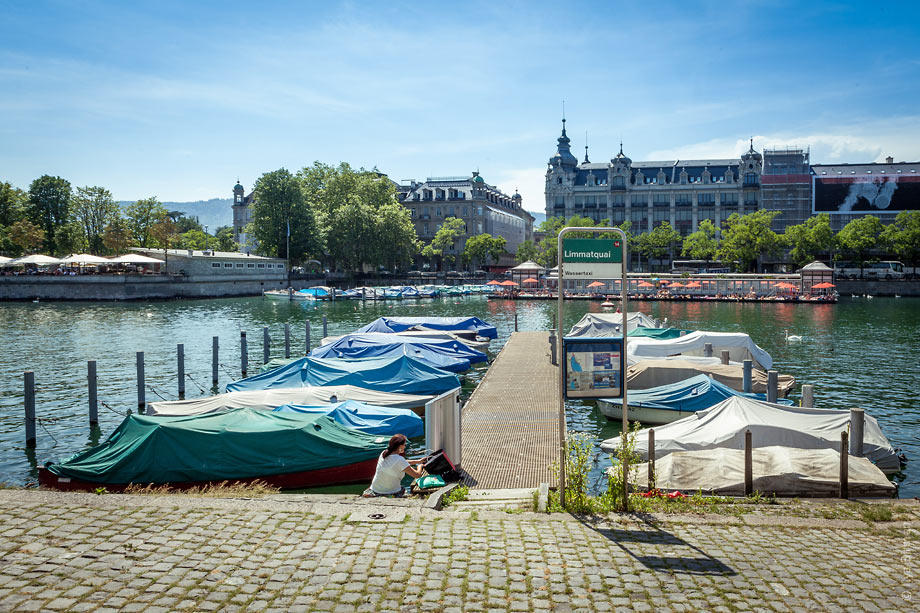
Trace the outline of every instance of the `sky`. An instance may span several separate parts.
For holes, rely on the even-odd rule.
[[[238,177],[249,191],[259,175],[282,167],[295,171],[316,161],[378,169],[396,180],[468,175],[474,170],[509,194],[519,189],[526,209],[542,212],[545,165],[555,151],[564,106],[573,153],[582,160],[587,135],[591,162],[608,161],[622,147],[633,160],[725,158],[742,154],[753,137],[755,148],[791,145],[810,147],[812,163],[920,160],[920,3],[914,2],[603,2],[263,2],[133,2],[0,0],[0,179],[23,189],[43,173],[64,177],[75,186],[105,186],[119,201],[155,196],[164,202],[228,198]]]

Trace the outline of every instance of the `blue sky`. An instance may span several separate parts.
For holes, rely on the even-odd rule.
[[[622,138],[625,152],[635,160],[735,156],[754,138],[755,146],[810,145],[814,163],[920,159],[920,6],[917,2],[832,3],[736,2],[673,3],[577,2],[350,2],[0,2],[0,179],[23,188],[41,174],[61,175],[76,185],[102,185],[123,201],[154,195],[173,202],[228,196],[238,175],[248,190],[260,174],[283,166],[294,171],[316,160],[378,168],[396,180],[466,174],[478,168],[486,180],[510,192],[520,188],[527,209],[543,211],[543,174],[559,133],[563,98],[574,152],[581,159],[587,130],[592,162],[615,156]]]

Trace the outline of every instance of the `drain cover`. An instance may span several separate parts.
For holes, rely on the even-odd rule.
[[[368,515],[369,518],[372,519],[376,520],[383,519],[387,516],[386,515],[382,513],[373,513]]]

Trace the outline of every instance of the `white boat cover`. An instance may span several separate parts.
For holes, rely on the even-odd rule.
[[[450,332],[433,330],[407,330],[407,331],[391,333],[397,336],[415,338],[432,339],[438,341],[458,341],[469,347],[483,352],[488,350],[490,344],[489,340],[481,341],[471,340]],[[321,346],[333,343],[347,335],[334,336],[324,337],[321,341]]]
[[[671,358],[643,360],[629,366],[627,370],[628,390],[647,389],[676,383],[700,374],[705,374],[717,381],[739,392],[743,392],[743,366],[739,364],[723,365],[718,358],[678,358]],[[767,372],[754,369],[752,373],[752,393],[766,393],[767,381]],[[795,380],[791,375],[778,374],[778,396],[785,398],[794,386]]]
[[[721,350],[728,350],[730,361],[742,362],[747,359],[751,359],[755,368],[766,371],[772,368],[772,356],[753,342],[748,334],[701,331],[697,331],[678,338],[660,340],[643,337],[630,339],[627,344],[627,354],[630,364],[648,358],[658,358],[677,355],[688,356],[703,356],[705,344],[711,343],[714,357],[721,357]]]
[[[775,446],[754,449],[752,455],[753,490],[764,494],[789,497],[833,497],[839,494],[839,453],[831,449],[799,449]],[[718,448],[693,451],[674,452],[655,463],[656,487],[663,490],[689,492],[701,491],[719,495],[744,496],[744,450]],[[855,497],[893,497],[897,488],[879,468],[865,458],[848,456],[848,481],[849,495]],[[634,482],[640,489],[647,489],[648,464],[641,464],[634,473]]]
[[[830,410],[778,405],[741,397],[732,397],[710,408],[662,426],[655,426],[655,449],[656,459],[678,451],[690,451],[719,448],[744,449],[745,430],[751,430],[753,448],[778,446],[809,450],[820,449],[832,449],[839,453],[841,432],[848,429],[850,414],[848,410]],[[864,455],[884,472],[897,472],[900,468],[900,460],[874,418],[866,414],[864,429]],[[637,432],[635,445],[636,451],[644,461],[648,456],[648,431],[644,429]],[[611,453],[619,446],[620,436],[601,442],[601,450]]]
[[[620,328],[622,324],[622,313],[586,313],[572,328],[567,336],[607,337],[621,335]],[[633,330],[638,327],[655,328],[659,327],[656,320],[641,312],[628,312],[627,317],[627,330]]]
[[[147,415],[193,415],[210,413],[243,407],[264,410],[273,410],[285,404],[310,405],[331,403],[334,395],[336,402],[351,400],[383,407],[392,407],[413,409],[423,407],[427,401],[433,399],[434,395],[414,395],[375,391],[348,385],[335,386],[288,388],[253,391],[238,391],[197,399],[174,401],[166,401],[147,403]]]

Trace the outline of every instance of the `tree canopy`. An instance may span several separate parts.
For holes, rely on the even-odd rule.
[[[699,222],[697,230],[686,237],[683,242],[682,255],[692,259],[709,261],[715,257],[718,249],[718,241],[716,238],[716,227],[710,219],[705,219]]]
[[[851,220],[838,234],[838,239],[841,249],[862,268],[870,259],[872,250],[878,246],[880,236],[883,230],[883,226],[878,218],[871,215],[867,215]]]
[[[815,260],[818,255],[831,251],[836,247],[836,237],[830,226],[830,218],[828,214],[823,213],[807,219],[804,223],[790,226],[785,229],[785,242],[791,247],[790,256],[797,267],[801,267]]]
[[[772,220],[781,212],[761,210],[742,216],[734,212],[722,225],[721,233],[722,239],[716,255],[723,261],[736,261],[738,272],[753,271],[758,258],[762,255],[774,255],[778,253],[782,245],[782,240],[771,228]]]
[[[32,182],[29,190],[28,217],[33,223],[43,230],[46,250],[52,255],[56,252],[57,247],[55,239],[59,227],[67,223],[72,193],[70,182],[60,177],[53,177],[49,175],[43,175]]]
[[[275,171],[265,173],[255,182],[252,208],[252,233],[258,242],[258,252],[264,255],[289,259],[292,263],[313,257],[319,251],[319,243],[317,239],[315,215],[305,198],[300,181],[286,169],[282,168]]]
[[[507,241],[504,237],[493,237],[487,233],[482,233],[467,239],[463,254],[464,260],[471,263],[474,261],[479,268],[488,265],[490,259],[497,262],[505,250]],[[518,253],[518,257],[522,253],[521,247],[519,244]],[[532,241],[524,241],[533,246]]]
[[[151,231],[153,226],[161,222],[167,216],[167,210],[158,201],[156,196],[138,200],[126,207],[124,211],[126,222],[126,226],[134,242],[141,247],[152,247],[151,240]]]
[[[72,199],[72,212],[82,231],[82,240],[91,254],[101,254],[105,252],[106,248],[103,238],[106,227],[120,216],[120,208],[107,189],[96,186],[90,187],[78,187]]]
[[[422,249],[422,255],[429,258],[440,257],[445,261],[454,262],[456,258],[456,254],[448,251],[465,232],[466,224],[462,219],[454,217],[448,217],[443,222],[431,242]]]
[[[920,211],[901,211],[892,223],[885,227],[881,237],[883,243],[898,257],[908,263],[916,265],[920,258]]]

